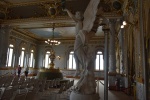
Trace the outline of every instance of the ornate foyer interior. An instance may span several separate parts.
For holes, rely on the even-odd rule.
[[[81,66],[80,64],[76,64],[74,60],[74,43],[76,38],[75,27],[76,24],[73,19],[69,17],[67,13],[64,9],[67,9],[74,14],[78,11],[84,13],[90,1],[91,0],[1,0],[0,3],[0,99],[5,98],[3,91],[12,90],[9,92],[13,92],[16,90],[22,91],[18,93],[21,94],[23,89],[28,89],[28,94],[33,95],[28,87],[24,87],[21,82],[15,86],[12,86],[14,82],[20,80],[14,78],[19,76],[17,76],[17,69],[18,65],[21,65],[22,69],[21,77],[24,77],[24,72],[27,67],[29,67],[28,80],[28,85],[33,82],[31,78],[37,78],[33,80],[36,82],[39,80],[45,83],[41,86],[40,91],[43,91],[45,85],[46,89],[46,83],[49,83],[50,83],[51,78],[56,79],[57,76],[56,73],[62,73],[63,77],[59,82],[64,83],[70,79],[69,84],[74,80],[82,76],[73,77],[76,71],[76,66]],[[93,36],[88,43],[89,48],[93,51],[90,55],[94,56],[94,65],[93,67],[94,71],[95,80],[97,84],[101,84],[100,79],[104,81],[104,95],[105,100],[109,99],[108,98],[108,89],[111,91],[122,91],[126,94],[134,96],[134,100],[150,100],[150,31],[150,0],[100,0],[98,7],[98,11],[101,16],[96,16],[98,19],[96,23],[93,23],[98,25],[96,32]],[[62,43],[59,45],[49,45],[45,43],[45,41],[52,38],[60,41]],[[46,74],[44,79],[39,79],[39,73],[44,71],[45,72],[53,72],[56,74]],[[49,57],[52,49],[55,53],[53,61]],[[61,89],[58,83],[58,89],[55,85],[55,90]],[[10,86],[15,87],[15,89],[10,89]],[[73,88],[69,88],[69,93]],[[34,93],[39,91],[35,89]],[[45,78],[49,78],[49,79],[44,81]],[[80,72],[84,69],[80,68]],[[11,84],[8,84],[8,81],[11,82]],[[51,64],[53,68],[51,70]],[[97,89],[99,85],[95,88]],[[55,23],[55,27],[53,26]],[[24,84],[26,84],[24,80]]]

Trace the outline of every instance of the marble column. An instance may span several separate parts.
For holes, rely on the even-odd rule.
[[[120,52],[120,73],[123,73],[124,71],[124,61],[123,63],[124,59],[124,28],[121,28],[119,34],[119,38]]]
[[[116,33],[115,27],[116,25],[116,19],[111,19],[109,20],[110,24],[109,22],[110,31],[110,35],[109,46],[109,89],[115,89],[115,85],[116,75],[116,51],[115,48],[116,50],[115,43],[115,39],[116,35],[115,37]]]
[[[109,33],[108,35],[109,31],[109,27],[105,25],[104,25],[102,29],[104,32],[105,39],[105,43],[104,47],[105,45],[104,54],[104,100],[108,100],[108,68],[109,64],[108,53],[108,39]]]
[[[20,52],[19,53],[20,49],[20,45],[19,47],[20,41],[17,39],[16,38],[14,51],[15,55],[15,62],[14,67],[18,67],[19,60]]]
[[[0,49],[1,47],[0,52],[0,67],[5,67],[6,66],[7,54],[9,39],[9,34],[11,30],[12,29],[8,26],[0,26]]]
[[[120,66],[119,64],[120,68],[120,74],[123,74],[124,76],[125,77],[121,76],[120,78],[121,82],[120,81],[120,85],[122,85],[122,87],[126,87],[127,89],[128,85],[127,87],[128,81],[128,80],[126,76],[128,74],[125,74],[125,53],[126,55],[128,54],[124,52],[126,52],[125,48],[126,49],[125,43],[124,30],[126,29],[122,28],[121,28],[119,32],[119,37],[118,35],[119,40],[120,50]]]

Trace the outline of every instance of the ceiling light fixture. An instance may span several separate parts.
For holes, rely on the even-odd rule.
[[[54,29],[55,23],[53,23],[53,28],[52,29],[53,35],[51,39],[49,39],[46,41],[44,42],[50,45],[59,45],[61,42],[54,39],[54,31],[55,27]]]

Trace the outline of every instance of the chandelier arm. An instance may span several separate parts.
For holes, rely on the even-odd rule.
[[[53,37],[52,37],[54,40],[54,27],[55,23],[53,23],[53,28],[52,29],[53,33]]]

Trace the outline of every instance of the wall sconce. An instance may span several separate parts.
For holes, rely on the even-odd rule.
[[[125,28],[123,27],[127,25],[126,21],[123,21],[121,27],[121,28]]]
[[[124,28],[124,25],[121,25],[121,28]]]
[[[127,25],[126,21],[123,21],[123,24],[124,26]]]
[[[61,57],[59,56],[56,57],[60,60]]]

